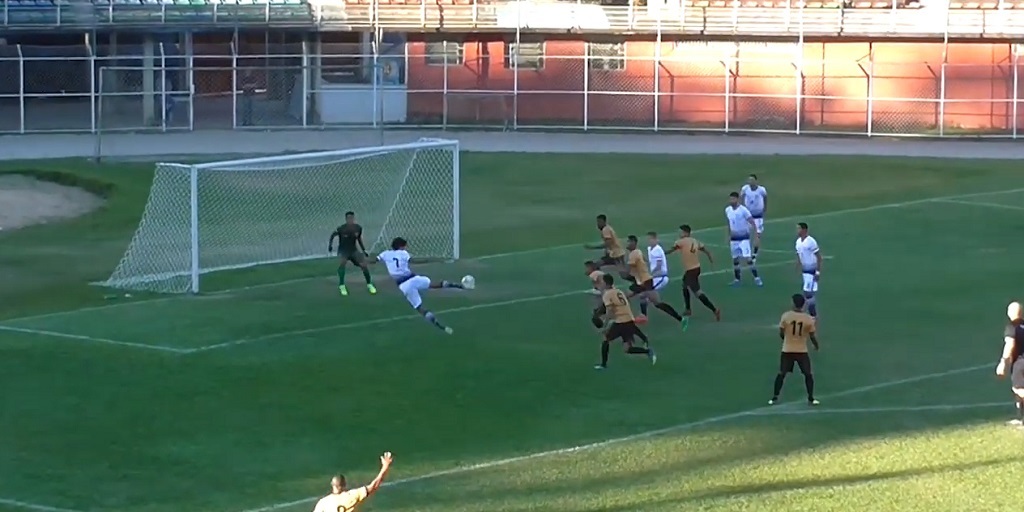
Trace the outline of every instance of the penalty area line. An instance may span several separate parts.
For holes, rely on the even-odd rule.
[[[90,336],[44,330],[25,328],[4,325],[0,325],[0,331],[12,332],[31,335],[51,337],[67,339],[135,348],[152,350],[164,352],[181,354],[188,353],[189,349],[183,349],[158,345],[151,345],[140,343],[136,343]]]
[[[754,415],[771,407],[765,406],[738,412],[709,417],[704,419],[640,433],[566,448],[540,452],[443,470],[384,483],[388,487],[407,484],[454,475],[495,468],[515,463],[561,455],[567,455],[684,431]],[[853,388],[822,397],[837,398],[933,379],[971,372],[992,366],[989,363],[926,374]],[[269,512],[310,503],[320,499],[319,495],[246,510],[242,512]],[[802,402],[795,401],[774,407],[788,407]]]
[[[766,410],[762,412],[752,413],[751,416],[774,416],[797,415],[836,414],[855,414],[888,413],[922,412],[933,411],[952,411],[1001,407],[1010,409],[1013,405],[1006,401],[1000,402],[970,403],[964,404],[945,404],[910,406],[875,407],[855,408],[825,408],[817,407],[805,409],[798,409]]]
[[[33,510],[41,512],[82,512],[77,510],[64,508],[54,507],[40,504],[5,498],[0,498],[0,505],[5,505],[10,507],[29,510]]]
[[[937,202],[970,206],[994,208],[1016,211],[1024,211],[1024,207],[1020,206],[978,201],[968,201],[952,199],[945,199],[941,200],[937,200]]]
[[[407,314],[364,321],[330,325],[320,327],[274,333],[256,337],[229,341],[192,349],[186,349],[179,351],[185,355],[222,349],[272,340],[281,338],[301,336],[352,328],[365,327],[421,318],[420,314]],[[437,315],[457,313],[501,307],[528,303],[586,294],[588,290],[575,290],[566,292],[471,305],[434,311]],[[780,261],[758,265],[758,269],[791,265],[792,261]],[[733,271],[729,268],[703,273],[701,276],[718,275]],[[681,277],[671,277],[669,281],[678,281]],[[825,259],[832,259],[827,255]]]

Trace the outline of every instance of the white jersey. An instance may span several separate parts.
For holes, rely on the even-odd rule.
[[[750,211],[744,205],[739,205],[735,208],[731,205],[726,207],[725,212],[729,227],[731,241],[750,240],[750,221],[753,217]]]
[[[662,277],[668,275],[668,268],[666,259],[666,255],[663,248],[659,244],[652,247],[648,247],[647,252],[650,270],[653,277]]]
[[[759,219],[763,218],[765,213],[767,193],[765,187],[759,186],[754,190],[749,184],[744,184],[740,191],[740,195],[744,205],[750,212],[754,219]]]
[[[411,255],[405,250],[388,250],[379,254],[377,259],[386,265],[389,274],[412,307],[419,308],[422,304],[421,292],[430,288],[431,281],[427,276],[418,275],[411,270],[410,265]]]
[[[818,281],[817,274],[819,270],[817,260],[817,256],[820,250],[816,241],[811,235],[803,239],[797,238],[795,248],[802,272],[803,288],[803,292],[814,293],[818,292]]]
[[[395,282],[399,284],[417,275],[411,270],[410,265],[411,256],[405,249],[401,250],[389,250],[381,252],[377,257],[379,261],[383,262],[386,266],[390,276]]]

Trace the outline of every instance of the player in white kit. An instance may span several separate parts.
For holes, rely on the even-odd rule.
[[[748,178],[748,183],[743,186],[740,191],[740,195],[743,203],[750,212],[754,220],[758,237],[758,241],[753,248],[752,260],[756,262],[760,246],[760,237],[764,230],[764,217],[766,213],[768,203],[767,192],[765,188],[759,185],[756,174],[750,174]]]
[[[734,270],[734,280],[731,286],[738,286],[741,281],[741,272],[740,268],[741,262],[745,262],[750,269],[757,286],[763,286],[763,282],[759,276],[755,263],[752,257],[751,238],[757,239],[757,230],[753,216],[749,210],[740,203],[740,196],[736,191],[730,194],[729,204],[725,209],[727,221],[727,230],[730,242],[730,248]]]
[[[801,221],[797,226],[798,237],[795,243],[795,249],[797,256],[797,262],[802,275],[802,288],[809,314],[817,319],[816,295],[822,266],[823,258],[817,242],[814,237],[810,236],[808,230],[808,225]]]
[[[653,231],[647,233],[648,237],[648,244],[647,253],[650,271],[653,278],[653,282],[654,290],[659,292],[669,284],[670,279],[668,273],[668,269],[665,251],[659,242],[657,233]],[[641,312],[645,317],[647,314],[647,302],[641,302]]]
[[[389,274],[407,300],[428,322],[449,334],[453,334],[453,329],[441,324],[433,313],[423,307],[422,292],[428,289],[451,288],[463,288],[462,284],[448,281],[432,282],[429,277],[417,274],[411,270],[410,263],[423,263],[431,260],[412,258],[407,249],[408,242],[399,236],[391,242],[391,250],[384,251],[377,255],[377,261],[385,264]]]

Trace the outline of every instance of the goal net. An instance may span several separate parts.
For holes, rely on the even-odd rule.
[[[459,149],[457,140],[422,139],[414,143],[190,165],[170,163],[158,163],[143,217],[122,259],[103,286],[168,293],[200,292],[200,276],[212,272],[328,257],[327,246],[330,233],[344,221],[344,212],[355,211],[368,251],[382,251],[394,236],[406,237],[417,257],[459,259]]]

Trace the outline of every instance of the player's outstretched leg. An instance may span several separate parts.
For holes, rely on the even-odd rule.
[[[733,263],[733,267],[734,279],[731,286],[739,286],[741,281],[741,272],[740,261],[741,261],[739,257],[734,257],[732,261]]]
[[[602,341],[601,352],[601,362],[597,365],[595,365],[595,369],[601,370],[607,368],[608,361],[610,349],[610,340],[606,339]]]
[[[427,310],[421,306],[417,310],[427,321],[439,329],[444,331],[448,334],[453,334],[453,328],[444,325],[437,319],[433,312]]]
[[[643,317],[647,317],[648,315],[649,302],[646,297],[642,297],[640,301],[640,310],[641,314]]]
[[[464,289],[461,283],[456,282],[452,282],[445,280],[441,280],[443,281],[437,282],[431,281],[430,288],[433,289],[452,288],[459,289]]]

